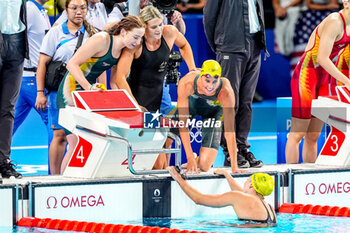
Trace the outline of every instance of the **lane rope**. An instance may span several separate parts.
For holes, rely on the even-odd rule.
[[[108,224],[91,222],[79,221],[75,221],[56,219],[47,218],[23,217],[18,221],[17,226],[24,227],[33,227],[51,229],[65,231],[93,232],[100,233],[206,233],[203,231],[196,231],[173,229],[156,227],[144,226],[131,225],[113,224]]]
[[[350,208],[346,207],[331,206],[325,205],[324,206],[307,204],[308,205],[289,203],[284,203],[279,209],[279,213],[301,214],[303,214],[322,215],[329,216],[346,217],[350,217]]]

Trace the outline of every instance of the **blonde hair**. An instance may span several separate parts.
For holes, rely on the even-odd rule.
[[[158,18],[163,19],[163,16],[156,7],[152,6],[148,6],[144,8],[143,9],[140,14],[140,18],[143,22],[147,24],[149,21],[155,18]]]

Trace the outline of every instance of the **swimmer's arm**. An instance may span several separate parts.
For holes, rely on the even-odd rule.
[[[339,26],[340,22],[334,18],[329,18],[328,21],[324,24],[322,34],[320,39],[320,43],[319,48],[317,59],[317,63],[323,67],[329,74],[339,81],[343,83],[349,88],[350,86],[350,80],[340,71],[337,68],[334,64],[330,59],[329,57],[331,53],[334,44],[336,40],[338,35],[342,33],[342,31],[338,28],[342,28],[342,24],[340,25]]]
[[[110,79],[110,83],[111,89],[119,89],[116,83],[115,78],[116,80],[117,65],[116,65],[111,68]],[[112,81],[111,81],[113,78],[113,84],[112,86]]]
[[[235,104],[235,96],[232,88],[228,79],[224,78],[222,78],[222,82],[223,82],[222,88],[218,96],[218,99],[223,106],[223,110],[224,122],[225,131],[224,135],[226,140],[231,162],[231,166],[232,172],[238,172],[237,155],[236,135],[235,132],[235,112],[234,108]]]
[[[186,123],[189,115],[189,97],[191,93],[187,80],[186,76],[189,77],[187,75],[180,80],[178,87],[178,101],[177,103],[178,107],[179,121],[182,122]],[[193,152],[190,141],[190,137],[188,127],[185,126],[187,125],[182,125],[184,126],[179,128],[179,129],[181,140],[183,144],[187,159],[187,171],[185,172],[193,172],[198,173],[197,166],[193,153]]]
[[[98,82],[98,83],[106,85],[104,86],[107,87],[107,78],[106,71],[104,72],[99,76],[97,80]]]
[[[214,171],[214,174],[223,175],[224,175],[227,180],[227,182],[228,182],[231,189],[231,191],[243,191],[242,187],[239,185],[231,175],[231,174],[224,169],[223,168],[219,168]]]
[[[111,76],[110,80],[110,84],[112,89],[125,89],[134,100],[137,103],[136,99],[133,95],[129,85],[127,82],[127,78],[129,74],[132,62],[134,58],[135,50],[132,50],[125,48],[120,56],[117,66],[116,70],[117,70],[115,75]]]
[[[87,80],[84,75],[80,67],[83,64],[90,58],[95,56],[100,52],[106,50],[108,45],[109,37],[107,37],[107,33],[98,33],[90,38],[80,47],[69,61],[67,64],[67,69],[76,81],[81,85],[84,90],[89,90],[91,86],[91,85]]]
[[[222,194],[217,195],[209,194],[204,194],[200,192],[189,184],[181,176],[175,169],[174,167],[169,167],[167,168],[175,181],[179,184],[182,189],[187,195],[189,197],[197,204],[214,207],[222,207],[226,206],[233,205],[239,201],[241,201],[244,196],[242,192],[233,191]]]
[[[173,27],[172,32],[176,34],[175,44],[178,48],[179,47],[180,52],[187,65],[189,71],[195,70],[196,69],[195,60],[194,62],[193,52],[191,47],[184,35],[180,33],[177,29]]]

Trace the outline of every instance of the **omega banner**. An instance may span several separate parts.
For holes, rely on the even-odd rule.
[[[344,207],[350,207],[350,170],[334,170],[332,171],[323,172],[297,173],[294,174],[294,203],[301,204],[324,205]]]
[[[5,187],[0,187],[0,227],[12,227],[14,223],[15,219],[14,210],[14,187],[9,187],[3,186]]]
[[[138,219],[142,218],[142,194],[142,182],[135,182],[133,183],[113,183],[113,185],[109,184],[88,184],[70,185],[64,184],[52,186],[44,186],[34,187],[34,211],[33,216],[41,218],[53,218],[84,221],[112,221],[116,219],[123,220]]]

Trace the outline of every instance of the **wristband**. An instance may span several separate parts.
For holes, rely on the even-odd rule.
[[[44,90],[37,90],[37,92],[44,92]]]
[[[89,89],[92,90],[92,88],[94,84],[92,84]]]

